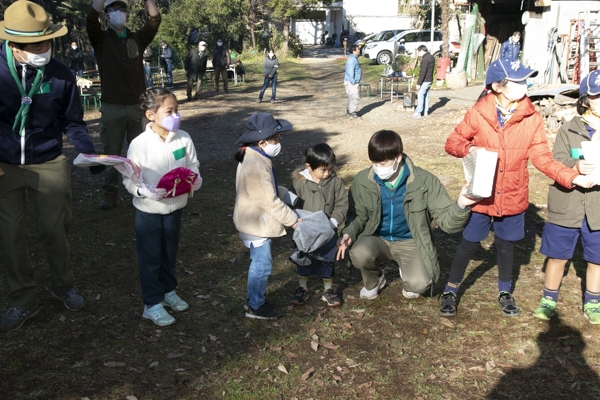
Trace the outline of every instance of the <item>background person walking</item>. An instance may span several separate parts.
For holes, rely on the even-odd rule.
[[[186,92],[188,101],[192,100],[192,95],[191,97],[193,83],[196,82],[196,89],[194,99],[197,100],[200,90],[201,92],[203,78],[206,72],[208,58],[208,54],[206,51],[206,44],[204,41],[200,41],[197,46],[189,51],[184,62],[184,68],[186,72],[187,82]]]
[[[218,92],[219,90],[219,79],[222,78],[223,82],[223,88],[225,93],[229,92],[228,91],[228,81],[227,70],[231,63],[231,59],[230,54],[228,49],[224,46],[222,38],[217,38],[216,46],[213,51],[213,57],[214,79],[215,91]]]
[[[264,82],[262,87],[257,101],[258,103],[262,102],[263,97],[266,90],[270,82],[272,84],[272,88],[271,103],[274,103],[276,98],[277,75],[278,73],[278,60],[272,48],[270,48],[263,62],[264,74]]]
[[[68,53],[68,57],[70,62],[70,68],[72,73],[81,79],[83,76],[84,62],[84,56],[82,50],[80,49],[75,41],[71,42],[71,47]]]
[[[434,58],[428,51],[427,46],[422,45],[417,48],[417,54],[421,59],[419,75],[416,87],[418,91],[417,100],[418,98],[418,104],[412,117],[413,118],[421,118],[422,112],[424,116],[428,116],[429,100],[429,94],[433,79],[433,71],[435,64]]]
[[[174,54],[172,49],[170,45],[168,45],[164,40],[160,42],[161,49],[160,54],[160,59],[165,71],[167,78],[167,88],[172,90],[173,86],[173,76],[174,62],[173,58]]]

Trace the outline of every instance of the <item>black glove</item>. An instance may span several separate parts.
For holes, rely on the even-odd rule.
[[[90,166],[89,169],[92,175],[94,175],[102,173],[104,170],[105,172],[106,166],[104,165],[97,165],[93,166]]]

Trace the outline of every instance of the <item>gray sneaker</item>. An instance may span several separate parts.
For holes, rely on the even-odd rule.
[[[53,296],[61,300],[67,309],[74,311],[79,311],[85,307],[85,302],[83,298],[79,293],[78,289],[76,287],[72,287],[72,288],[68,290],[61,295],[58,295],[53,292],[51,292]]]
[[[15,307],[9,307],[3,315],[0,324],[0,332],[6,333],[14,331],[20,328],[26,320],[32,317],[38,313],[39,309],[37,308],[33,310],[20,309]]]

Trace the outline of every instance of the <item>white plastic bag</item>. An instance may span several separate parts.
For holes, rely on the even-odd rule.
[[[96,165],[102,165],[113,166],[118,171],[132,180],[136,186],[140,187],[144,186],[141,174],[141,168],[132,161],[124,157],[113,155],[106,155],[84,154],[80,153],[73,162],[74,165],[81,167],[88,167]]]

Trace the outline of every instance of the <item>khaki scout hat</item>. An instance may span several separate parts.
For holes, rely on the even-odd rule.
[[[48,15],[44,8],[37,4],[26,0],[17,0],[7,8],[4,13],[4,21],[0,22],[0,39],[2,39],[17,43],[34,43],[43,41],[66,35],[68,32],[68,28],[60,24],[52,24]]]

